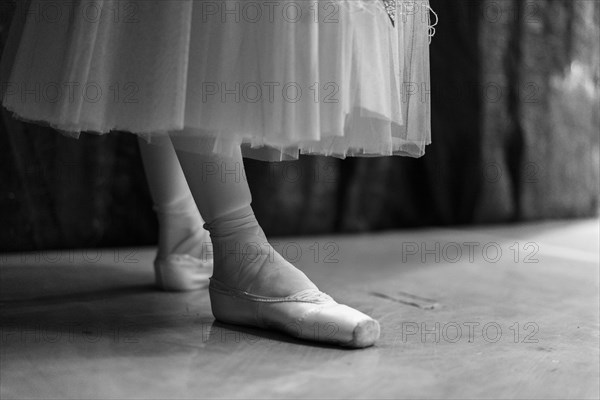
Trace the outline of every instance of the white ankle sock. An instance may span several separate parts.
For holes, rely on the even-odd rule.
[[[139,138],[138,142],[150,191],[159,223],[159,240],[157,257],[165,257],[171,254],[188,254],[197,258],[203,258],[203,246],[201,242],[205,242],[209,240],[206,232],[203,228],[203,221],[188,186],[175,152],[169,141],[160,145],[148,144],[144,139]]]
[[[237,289],[264,296],[286,296],[305,289],[316,289],[315,285],[300,271],[288,262],[270,246],[252,211],[250,191],[245,177],[240,149],[230,158],[215,156],[206,156],[178,150],[177,155],[197,205],[206,221],[205,227],[210,233],[213,249],[214,269],[213,278]]]
[[[283,297],[308,289],[317,289],[304,273],[296,268],[281,256],[269,243],[262,229],[259,225],[250,206],[230,213],[204,225],[209,230],[213,247],[213,256],[215,268],[213,278],[236,289],[262,296]]]

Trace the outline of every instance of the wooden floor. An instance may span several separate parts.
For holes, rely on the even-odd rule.
[[[276,248],[303,269],[326,293],[377,318],[382,324],[382,338],[374,348],[349,350],[300,342],[274,333],[222,325],[212,319],[207,290],[180,294],[165,293],[153,290],[152,249],[93,250],[0,256],[1,321],[0,398],[33,398],[423,398],[599,398],[599,228],[598,219],[513,226],[422,230],[348,237],[320,237],[278,240]]]

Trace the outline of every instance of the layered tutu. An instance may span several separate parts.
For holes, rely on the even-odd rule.
[[[0,65],[2,105],[20,119],[48,124],[66,135],[78,137],[81,132],[106,133],[114,130],[131,132],[159,144],[173,136],[182,137],[175,142],[185,150],[226,155],[241,144],[245,156],[272,160],[295,159],[300,154],[316,154],[340,157],[394,155],[421,156],[430,142],[430,110],[429,41],[433,29],[427,0],[285,0],[281,1],[219,0],[138,0],[54,1],[32,0],[19,3]]]

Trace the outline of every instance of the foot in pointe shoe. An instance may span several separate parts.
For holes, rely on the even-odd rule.
[[[373,345],[380,336],[380,328],[379,323],[367,315],[346,305],[339,304],[328,295],[320,291],[304,274],[289,263],[270,246],[252,214],[249,210],[245,216],[238,216],[234,221],[219,221],[208,226],[213,241],[215,261],[215,272],[210,281],[209,289],[212,311],[216,319],[225,323],[278,330],[298,338],[335,344],[353,348],[361,348]]]
[[[207,287],[209,283],[209,279],[213,272],[213,261],[210,252],[211,246],[208,232],[201,228],[188,236],[173,248],[172,252],[165,254],[159,250],[154,261],[154,266],[156,282],[157,286],[166,291],[190,291],[202,289]]]

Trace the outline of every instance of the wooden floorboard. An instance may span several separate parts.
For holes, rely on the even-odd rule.
[[[322,289],[340,301],[369,313],[382,323],[382,338],[374,348],[349,350],[294,340],[276,333],[219,324],[212,318],[207,290],[178,294],[158,292],[153,288],[152,248],[88,250],[0,255],[1,350],[0,355],[0,398],[29,398],[501,398],[599,398],[599,227],[598,220],[551,222],[513,226],[414,230],[367,235],[276,240],[276,248],[308,274]]]

